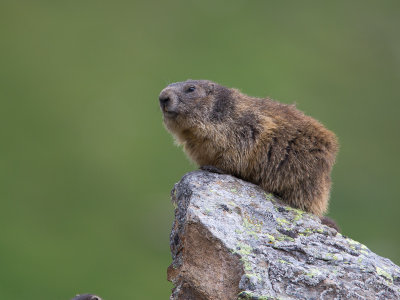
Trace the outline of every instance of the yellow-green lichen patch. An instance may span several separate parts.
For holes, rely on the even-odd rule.
[[[350,238],[346,238],[347,241],[349,245],[350,249],[351,249],[357,252],[366,256],[367,254],[368,256],[368,248],[364,245]]]
[[[285,219],[281,218],[277,218],[276,220],[279,225],[283,227],[284,226],[286,225],[284,224],[290,224],[290,222]]]
[[[206,207],[206,209],[205,207],[202,212],[205,216],[206,215],[210,216],[212,214],[212,210]]]
[[[294,207],[285,206],[285,208],[288,212],[289,211],[293,212],[293,221],[297,221],[301,219],[303,216],[303,215],[305,212],[299,209],[293,208]]]
[[[250,271],[252,270],[251,265],[251,263],[245,258],[243,256],[240,260],[242,261],[244,268],[245,271]]]
[[[245,229],[246,233],[252,236],[257,239],[258,239],[258,236],[261,231],[262,226],[262,222],[250,217],[250,216],[245,213],[243,219],[243,226]]]
[[[359,246],[361,248],[366,249],[368,248],[364,245],[360,243],[359,242],[352,239],[348,237],[346,238],[348,242],[348,243]]]
[[[322,259],[328,261],[337,261],[342,260],[344,259],[340,256],[341,257],[337,257],[339,256],[333,253],[327,253],[323,254],[322,252]]]
[[[211,189],[208,191],[210,195],[215,194],[213,195],[220,196],[221,195],[219,191],[220,190],[213,189]]]
[[[265,193],[264,191],[264,196],[266,200],[270,201],[274,201],[273,195],[270,193]]]
[[[245,231],[239,229],[235,229],[235,233],[237,234],[241,234]]]
[[[251,198],[255,198],[256,196],[257,195],[253,192],[249,192],[249,197]]]
[[[277,261],[283,264],[287,264],[290,265],[291,263],[285,260],[281,259],[280,259]]]
[[[314,233],[318,233],[323,234],[324,232],[324,230],[320,228],[306,228],[302,231],[298,233],[300,234],[297,235],[304,236],[308,236]]]
[[[247,291],[243,291],[238,294],[238,298],[236,299],[241,300],[247,300],[254,299],[255,295],[254,293]]]
[[[275,243],[275,237],[269,234],[265,234],[268,238],[269,239],[269,243],[271,244]]]
[[[280,298],[273,297],[269,296],[263,296],[265,295],[259,296],[252,292],[248,291],[243,291],[238,294],[238,300],[280,300]]]
[[[253,249],[252,247],[244,243],[240,242],[239,242],[236,247],[236,250],[233,251],[233,253],[241,255],[240,256],[240,260],[243,264],[244,269],[247,273],[248,272],[252,270],[251,264],[249,261],[248,257],[251,253]]]
[[[284,234],[280,234],[276,236],[275,235],[275,239],[278,241],[287,241],[294,242],[295,240],[289,236],[288,236]]]
[[[251,246],[241,242],[240,241],[237,245],[235,252],[243,256],[251,254],[252,248]]]
[[[333,260],[337,261],[338,259],[337,255],[329,253],[331,256]]]
[[[360,245],[360,243],[350,238],[347,238],[348,243],[353,246],[355,247],[356,246]]]
[[[320,274],[320,271],[317,269],[311,269],[307,272],[309,273],[304,274],[307,276],[313,278]]]
[[[305,230],[301,232],[302,235],[307,236],[311,235],[313,233],[313,229],[309,228],[305,228]]]
[[[393,283],[393,279],[392,275],[383,269],[379,267],[376,267],[376,271],[378,275],[385,277],[386,279],[390,281],[390,283]]]

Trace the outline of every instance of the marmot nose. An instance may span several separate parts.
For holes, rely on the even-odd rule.
[[[160,104],[164,106],[170,101],[170,97],[166,94],[161,94],[159,97]]]

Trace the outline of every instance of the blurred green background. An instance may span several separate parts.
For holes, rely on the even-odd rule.
[[[158,93],[169,83],[188,79],[209,79],[230,87],[236,87],[253,96],[268,96],[286,103],[296,102],[300,109],[319,120],[339,136],[341,149],[333,174],[334,183],[329,215],[337,220],[345,234],[367,245],[371,250],[400,264],[399,172],[400,54],[400,1],[110,1],[4,1],[0,1],[0,169],[0,299],[69,299],[80,291],[96,293],[107,299],[168,299],[171,286],[166,280],[166,269],[170,262],[169,233],[174,211],[169,199],[170,188],[187,172],[195,169],[164,129],[158,103]]]

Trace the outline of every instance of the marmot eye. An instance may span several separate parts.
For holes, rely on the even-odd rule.
[[[191,86],[187,88],[186,92],[188,93],[192,92],[196,89],[195,86]]]

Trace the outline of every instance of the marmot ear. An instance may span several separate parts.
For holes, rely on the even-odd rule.
[[[207,87],[206,91],[207,89],[207,95],[211,94],[213,93],[215,88],[215,84],[211,82],[212,83],[208,83]]]

